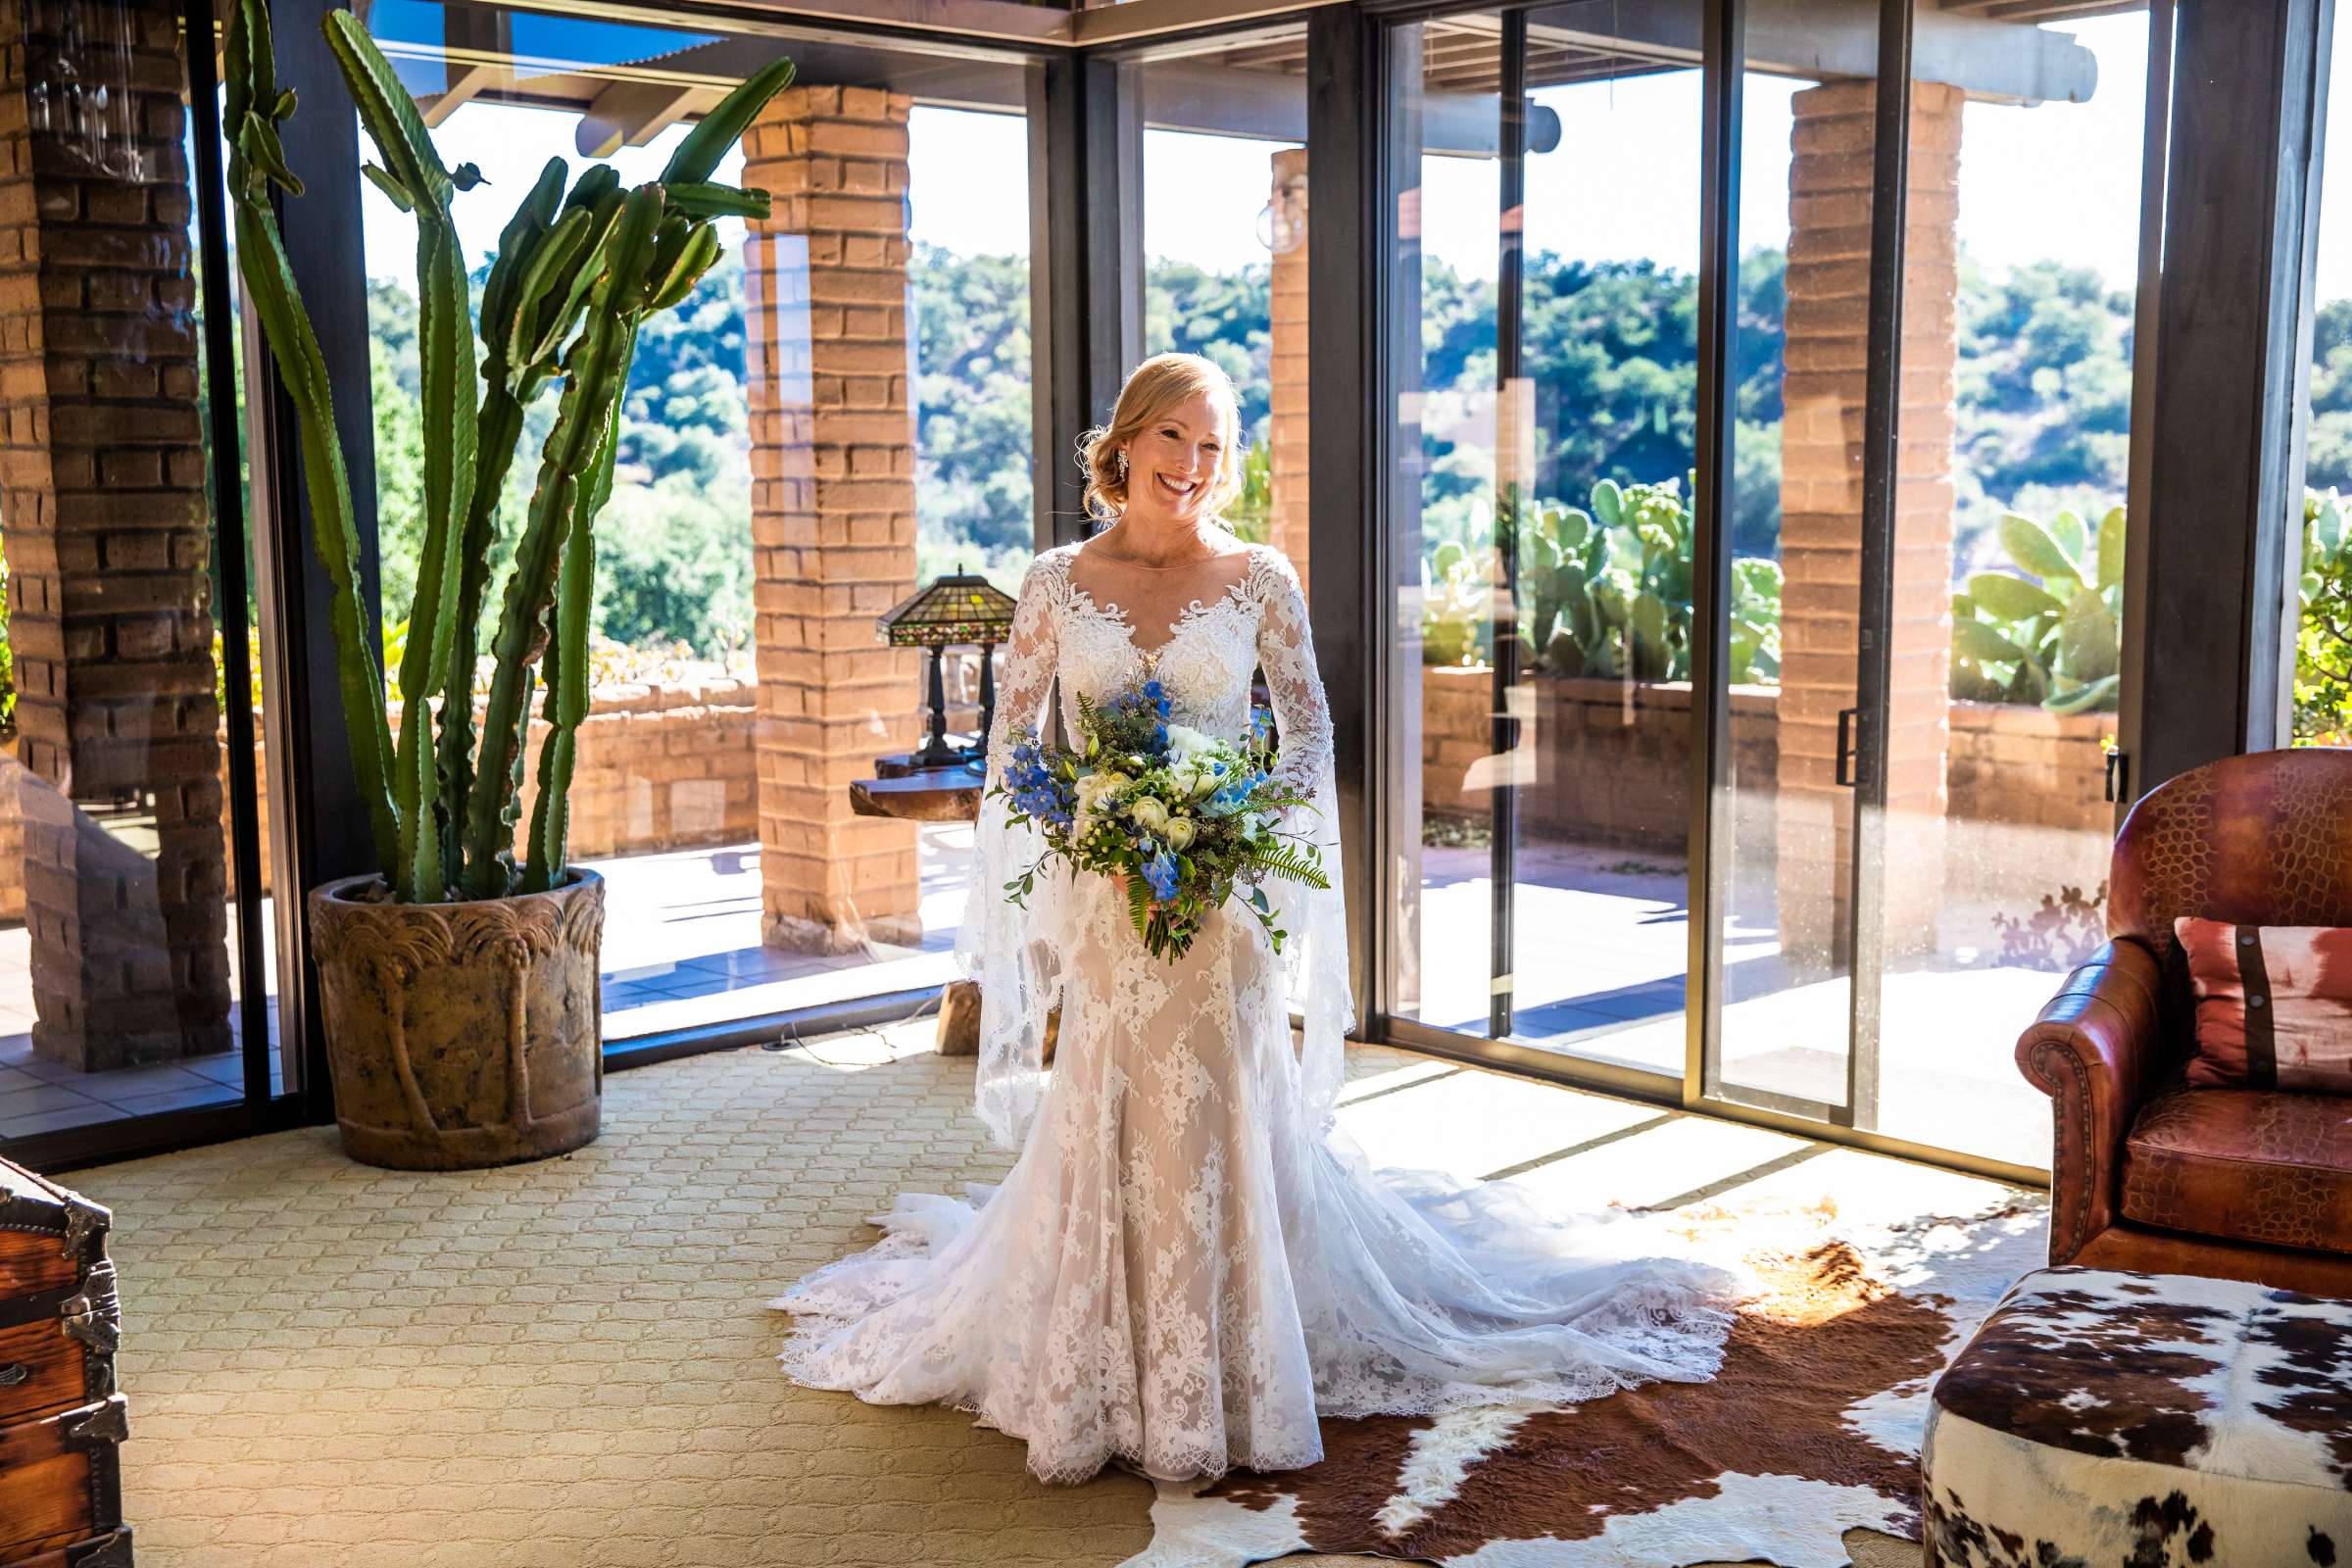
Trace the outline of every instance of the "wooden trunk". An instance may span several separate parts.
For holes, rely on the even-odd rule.
[[[131,1533],[122,1524],[119,1445],[126,1434],[125,1401],[114,1387],[120,1316],[114,1270],[104,1250],[110,1212],[5,1160],[0,1160],[0,1565],[51,1568],[129,1568]]]

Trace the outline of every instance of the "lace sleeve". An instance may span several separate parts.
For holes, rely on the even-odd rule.
[[[956,950],[963,971],[981,987],[981,1012],[975,1105],[999,1145],[1015,1149],[1044,1092],[1043,1044],[1048,1013],[1059,996],[1059,965],[1053,944],[1037,939],[1041,910],[1011,905],[1004,886],[1032,865],[1045,846],[1033,828],[1011,822],[1005,801],[984,797],[975,830],[971,882]],[[1033,563],[1019,593],[987,748],[986,788],[993,789],[1003,778],[1012,748],[1028,731],[1043,727],[1057,668],[1060,624],[1066,597],[1066,562],[1062,552],[1048,552]]]
[[[1284,556],[1270,549],[1259,552],[1257,571],[1263,582],[1259,597],[1262,609],[1256,650],[1271,700],[1280,738],[1274,776],[1297,793],[1312,797],[1318,780],[1332,769],[1332,730],[1326,695],[1317,668],[1303,593],[1294,567]]]
[[[1252,566],[1254,594],[1261,608],[1256,650],[1280,733],[1274,775],[1313,805],[1289,809],[1282,827],[1317,852],[1330,886],[1320,889],[1278,879],[1265,884],[1286,936],[1283,955],[1291,1007],[1298,1015],[1301,1088],[1313,1126],[1328,1125],[1344,1079],[1344,1037],[1354,1021],[1348,965],[1331,718],[1314,653],[1305,600],[1295,568],[1279,551],[1260,547]]]

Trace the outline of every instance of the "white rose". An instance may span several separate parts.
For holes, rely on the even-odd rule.
[[[1170,723],[1166,726],[1167,744],[1173,758],[1186,759],[1199,752],[1213,749],[1216,743],[1210,736],[1190,726]]]
[[[1197,824],[1190,815],[1176,815],[1168,824],[1165,834],[1167,844],[1173,851],[1182,852],[1190,848],[1196,838]]]
[[[1221,770],[1211,765],[1196,768],[1197,776],[1189,791],[1191,798],[1197,800],[1206,797],[1217,789],[1221,781]]]
[[[1138,800],[1129,808],[1128,814],[1137,825],[1155,835],[1164,833],[1169,825],[1169,814],[1164,804],[1154,797],[1146,796]]]
[[[1109,771],[1091,775],[1101,780],[1097,803],[1108,802],[1133,784],[1134,780],[1122,772]]]
[[[1110,794],[1110,781],[1097,773],[1089,773],[1077,782],[1077,812],[1081,815],[1093,815],[1103,807],[1103,797]]]

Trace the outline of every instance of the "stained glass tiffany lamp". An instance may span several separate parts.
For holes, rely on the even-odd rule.
[[[993,649],[1006,638],[1013,621],[1015,601],[977,574],[958,573],[942,576],[881,616],[876,623],[887,645],[930,649],[928,683],[929,740],[911,760],[916,767],[951,766],[983,756],[994,708]],[[943,663],[945,649],[955,646],[978,646],[981,651],[979,737],[972,747],[957,748],[947,743]]]

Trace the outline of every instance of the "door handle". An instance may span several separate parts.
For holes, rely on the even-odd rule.
[[[1861,711],[1860,708],[1847,708],[1839,711],[1835,776],[1836,785],[1852,789],[1858,782],[1858,757],[1855,742],[1860,725]]]

